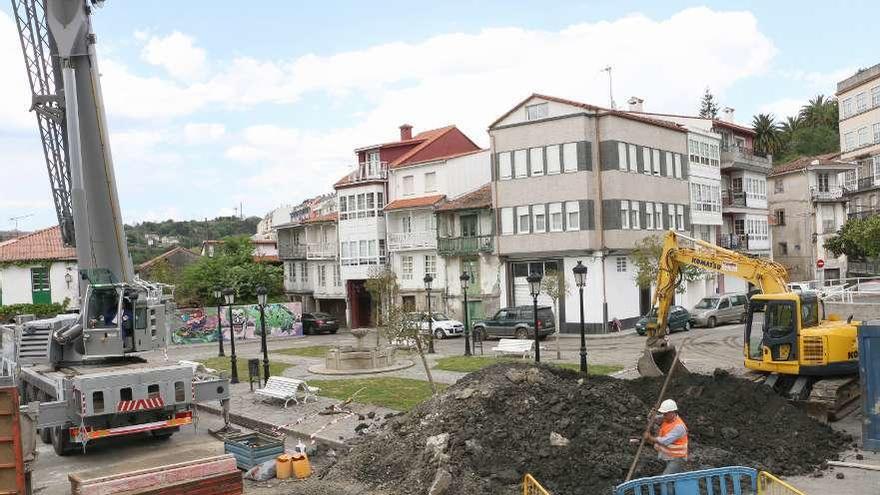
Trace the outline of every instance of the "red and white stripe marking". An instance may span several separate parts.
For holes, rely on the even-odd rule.
[[[142,399],[127,401],[120,401],[117,405],[117,412],[131,412],[145,410],[156,409],[164,407],[164,400],[160,397],[153,397],[155,398]]]
[[[95,430],[91,427],[86,427],[82,429],[78,427],[73,427],[69,428],[70,436],[72,440],[82,442],[101,438],[126,435],[161,429],[183,426],[188,425],[192,423],[192,411],[183,411],[175,414],[174,418],[166,420],[106,429]]]

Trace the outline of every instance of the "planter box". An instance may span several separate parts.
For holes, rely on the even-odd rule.
[[[224,443],[225,452],[234,456],[239,469],[247,470],[268,460],[273,460],[278,456],[284,453],[284,438],[274,437],[259,433],[249,433],[227,437]]]

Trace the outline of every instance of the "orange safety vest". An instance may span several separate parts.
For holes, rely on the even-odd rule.
[[[685,434],[667,446],[663,445],[659,443],[655,443],[655,449],[659,452],[671,458],[687,458],[688,452],[688,439],[687,428],[681,417],[677,416],[673,421],[665,421],[660,425],[659,436],[663,437],[673,430],[676,426],[680,425],[685,428]]]

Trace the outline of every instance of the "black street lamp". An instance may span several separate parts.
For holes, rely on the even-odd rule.
[[[529,285],[531,294],[533,298],[534,333],[535,355],[535,362],[538,363],[540,362],[539,327],[538,310],[538,297],[541,291],[541,287],[542,275],[535,272],[532,272],[527,278]]]
[[[222,297],[224,292],[218,287],[213,288],[213,296],[217,302],[218,319],[217,328],[218,342],[219,348],[218,353],[218,357],[223,357],[225,356],[223,340],[223,333],[221,320],[222,306],[223,301]]]
[[[228,288],[223,291],[226,304],[229,308],[230,339],[231,345],[231,376],[230,383],[233,384],[239,383],[235,345],[233,314],[232,306],[234,305],[235,295],[235,290]]]
[[[426,274],[423,280],[425,286],[427,302],[428,326],[429,339],[428,352],[430,355],[435,353],[434,345],[433,326],[433,317],[431,307],[431,294],[433,278],[430,274]]]
[[[464,318],[465,332],[464,336],[465,344],[465,356],[471,356],[470,335],[470,326],[468,314],[468,292],[470,277],[466,272],[462,272],[460,279],[462,292],[464,299]]]
[[[268,290],[263,286],[258,286],[256,292],[260,311],[261,327],[261,348],[263,356],[263,368],[264,386],[266,385],[269,377],[269,371],[270,367],[269,363],[267,345],[267,335],[265,313],[265,309],[267,302]]]
[[[589,269],[579,260],[573,270],[575,281],[579,291],[580,311],[580,336],[581,340],[580,355],[580,372],[586,377],[588,373],[587,354],[585,336],[584,298],[583,293],[586,282],[586,276]]]

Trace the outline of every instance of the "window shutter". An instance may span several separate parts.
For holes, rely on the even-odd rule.
[[[550,220],[549,203],[546,203],[542,206],[544,206],[544,232],[550,232]]]
[[[577,144],[577,170],[592,170],[591,155],[591,143],[588,141],[578,141]]]
[[[672,164],[667,164],[666,161],[666,154],[665,152],[661,150],[660,153],[660,170],[661,176],[665,177],[667,174],[667,167],[672,166]]]
[[[568,228],[568,220],[567,216],[566,203],[565,201],[561,201],[562,223],[562,230],[567,232]]]
[[[519,219],[517,209],[516,207],[512,207],[513,215],[513,234],[518,234],[519,232]]]
[[[579,200],[580,218],[580,230],[591,230],[595,229],[594,222],[593,200]]]
[[[545,146],[541,148],[542,150],[542,159],[544,171],[544,175],[550,175],[549,172],[549,164],[547,158],[547,147]],[[562,170],[560,165],[560,173],[562,173]]]
[[[526,177],[530,177],[532,176],[531,165],[531,156],[530,149],[526,148],[525,152],[526,162]]]
[[[691,230],[690,205],[684,205],[684,229],[690,232]]]
[[[637,146],[636,156],[638,168],[637,169],[639,173],[644,173],[645,162],[644,164],[643,147],[641,146]]]
[[[498,154],[500,154],[496,153],[491,156],[492,161],[491,166],[491,181],[495,181],[499,180],[500,176],[500,161]]]
[[[528,217],[529,233],[533,233],[535,232],[535,228],[533,218],[533,206],[529,204],[528,209]]]
[[[510,167],[511,171],[510,175],[510,179],[515,179],[517,178],[516,169],[516,161],[515,157],[516,153],[512,150],[508,152],[510,156]]]
[[[600,166],[602,170],[619,170],[619,150],[617,141],[604,141],[600,143],[601,161]]]
[[[640,229],[646,229],[646,201],[639,201],[639,213]]]
[[[681,154],[682,172],[682,179],[688,179],[689,173],[688,174],[689,155],[687,154]]]
[[[618,230],[621,228],[620,211],[620,200],[614,199],[603,200],[603,222],[605,230]]]

